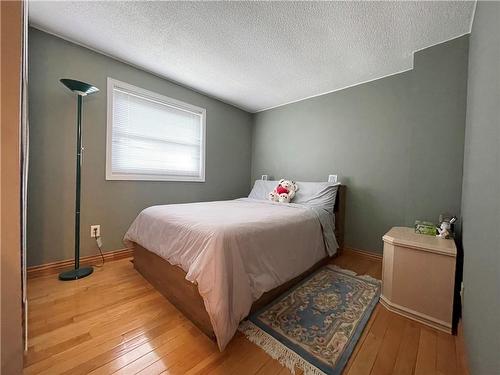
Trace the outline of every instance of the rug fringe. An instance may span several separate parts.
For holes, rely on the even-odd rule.
[[[334,264],[329,264],[328,267],[338,272],[353,276],[354,276],[358,275],[354,271],[342,268]]]
[[[257,345],[261,348],[274,359],[278,360],[280,364],[286,367],[295,375],[295,369],[298,368],[302,370],[304,375],[326,375],[325,373],[310,363],[306,361],[299,355],[259,328],[249,320],[241,322],[239,329],[249,340]]]
[[[367,281],[370,281],[377,284],[381,284],[381,281],[369,275],[359,275],[355,272],[354,271],[342,268],[334,264],[329,264],[328,267],[338,272],[353,276],[357,276],[358,278],[363,279]]]
[[[358,278],[373,282],[373,283],[380,284],[381,284],[381,280],[375,278],[369,275],[359,275]]]

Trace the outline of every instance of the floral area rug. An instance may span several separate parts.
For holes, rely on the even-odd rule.
[[[368,276],[358,276],[352,271],[344,270],[333,265],[327,265],[261,310],[253,314],[246,320],[242,322],[239,329],[253,342],[294,373],[296,368],[302,369],[305,375],[341,374],[356,344],[378,301],[380,293],[380,281]]]

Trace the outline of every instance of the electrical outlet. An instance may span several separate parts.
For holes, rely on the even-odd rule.
[[[337,183],[338,180],[337,175],[329,175],[328,178],[328,182]]]
[[[91,238],[100,237],[100,225],[91,225],[90,227],[91,233]]]

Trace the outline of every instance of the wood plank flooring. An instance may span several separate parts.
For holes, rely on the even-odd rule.
[[[225,351],[221,353],[216,346],[134,270],[129,259],[106,263],[103,268],[97,268],[91,277],[71,282],[59,282],[55,274],[29,280],[28,288],[29,304],[29,349],[25,357],[25,374],[247,374],[290,374],[288,370],[238,333]],[[388,311],[378,304],[344,371],[346,375],[391,374],[467,374],[464,363],[461,339],[429,328]],[[341,267],[380,278],[381,261],[352,253],[347,253],[332,261]]]

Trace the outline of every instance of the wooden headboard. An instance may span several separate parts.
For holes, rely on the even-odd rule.
[[[343,249],[344,245],[344,239],[345,217],[346,193],[346,185],[340,185],[337,193],[336,200],[334,208],[335,218],[335,235],[339,246],[338,253],[339,255]]]

